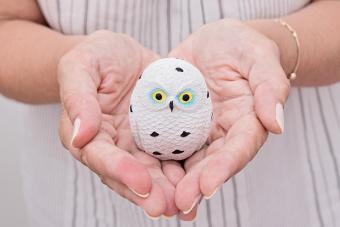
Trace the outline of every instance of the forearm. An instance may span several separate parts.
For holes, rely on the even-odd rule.
[[[23,102],[34,103],[45,103],[59,101],[59,96],[57,78],[57,67],[59,60],[66,52],[80,41],[82,37],[65,36],[52,30],[47,27],[29,21],[19,20],[5,20],[0,22],[0,43],[1,47],[0,56],[0,92],[6,96]]]
[[[308,6],[302,10],[283,18],[287,22],[297,31],[301,45],[300,55],[301,59],[298,71],[298,78],[292,83],[295,85],[314,86],[330,84],[335,82],[340,81],[340,8],[340,1],[318,1]],[[290,33],[282,26],[270,20],[257,20],[248,22],[249,25],[256,29],[275,41],[278,45],[281,53],[281,62],[287,74],[292,72],[295,65],[297,56],[296,51],[296,44],[294,39]]]

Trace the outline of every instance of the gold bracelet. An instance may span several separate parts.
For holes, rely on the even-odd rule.
[[[300,64],[301,55],[301,48],[297,32],[291,27],[288,23],[281,19],[275,19],[275,22],[277,22],[281,24],[283,26],[291,33],[294,38],[296,42],[297,50],[297,58],[295,66],[293,72],[291,73],[287,76],[289,80],[295,80],[297,76],[297,72]]]

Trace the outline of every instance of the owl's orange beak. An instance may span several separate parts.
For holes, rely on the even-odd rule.
[[[173,101],[170,101],[169,106],[169,107],[171,111],[172,112],[173,112],[174,106]]]

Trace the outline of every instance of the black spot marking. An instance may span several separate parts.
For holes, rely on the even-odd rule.
[[[179,136],[183,137],[186,137],[192,133],[184,131],[183,131],[181,135]]]
[[[156,151],[151,154],[156,155],[161,155],[163,154],[157,151]]]
[[[130,107],[130,112],[132,113],[133,112],[132,107],[132,105],[130,105],[129,109]]]
[[[142,73],[139,77],[140,80],[142,77]]]
[[[154,132],[151,133],[150,136],[155,137],[159,136],[159,133],[158,133],[154,131]]]
[[[184,70],[182,68],[178,67],[177,66],[176,71],[180,72],[184,72]]]
[[[211,120],[213,120],[213,111],[211,114]]]
[[[209,91],[207,91],[207,98],[211,97],[210,96]]]
[[[177,150],[177,149],[171,153],[176,154],[180,154],[184,152],[183,150]]]

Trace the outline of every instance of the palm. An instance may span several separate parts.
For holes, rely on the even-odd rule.
[[[260,34],[239,22],[219,21],[202,27],[200,30],[190,36],[174,50],[170,54],[170,56],[184,59],[196,65],[206,77],[206,81],[211,93],[214,116],[209,140],[206,147],[197,152],[185,162],[186,174],[177,186],[175,199],[177,207],[183,211],[189,211],[202,195],[209,196],[221,185],[245,166],[255,155],[264,142],[268,133],[262,124],[271,126],[271,130],[275,132],[281,132],[275,119],[275,104],[271,106],[275,98],[275,90],[265,82],[270,81],[270,85],[278,85],[278,90],[288,89],[289,85],[280,65],[278,52],[269,40]],[[261,123],[259,119],[260,112]]]

